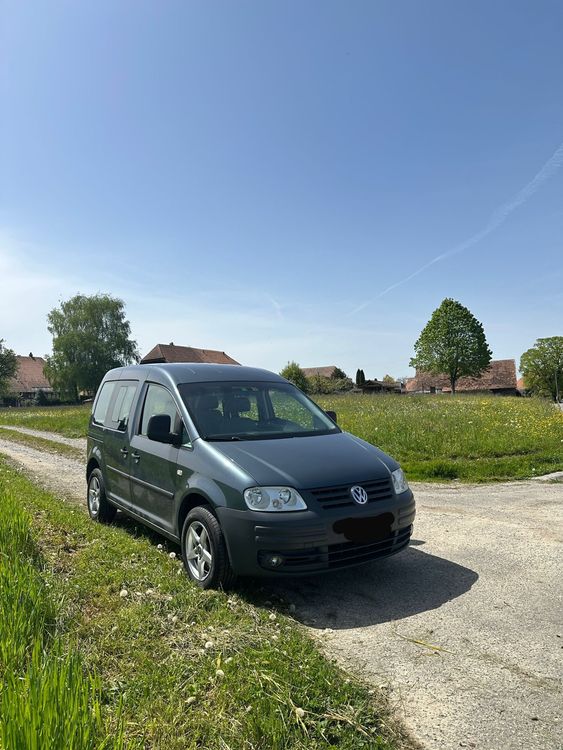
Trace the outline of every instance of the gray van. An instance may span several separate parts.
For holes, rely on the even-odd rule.
[[[376,447],[338,428],[335,414],[325,412],[290,382],[268,371],[235,365],[191,364],[149,364],[110,370],[98,390],[88,428],[87,469],[87,507],[92,520],[110,523],[119,509],[180,545],[187,574],[202,588],[228,586],[236,575],[295,575],[328,571],[364,563],[397,553],[409,544],[415,512],[414,499],[399,464]]]

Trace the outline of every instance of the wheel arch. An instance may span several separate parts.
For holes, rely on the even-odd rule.
[[[189,512],[196,507],[205,507],[216,516],[214,504],[209,498],[198,490],[186,494],[181,501],[177,516],[178,536],[181,537],[183,526]]]
[[[96,457],[91,457],[88,462],[87,464],[86,473],[86,479],[89,480],[90,476],[94,469],[100,469],[100,464]]]

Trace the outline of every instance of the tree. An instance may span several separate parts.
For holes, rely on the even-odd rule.
[[[468,309],[453,299],[446,298],[434,312],[414,346],[415,355],[410,361],[410,366],[436,375],[445,373],[449,378],[453,395],[458,379],[463,376],[477,377],[489,366],[492,355],[487,343],[482,324],[476,319]]]
[[[108,369],[139,361],[136,342],[130,339],[130,324],[125,318],[123,301],[106,294],[87,296],[78,294],[50,311],[47,317],[49,331],[53,337],[53,355],[47,358],[45,373],[56,388],[71,394],[77,399],[81,390],[94,394]]]
[[[356,386],[360,387],[365,384],[366,381],[365,376],[363,369],[358,369],[356,375]]]
[[[290,381],[304,392],[308,392],[308,381],[306,375],[297,363],[293,361],[288,363],[284,369],[280,373],[280,375]]]
[[[550,396],[558,403],[563,393],[563,335],[547,338],[539,338],[533,347],[522,354],[520,362],[520,368],[526,385],[526,389],[538,395]]]
[[[0,396],[7,392],[9,380],[16,374],[17,368],[17,360],[14,351],[4,346],[4,339],[0,339]]]
[[[393,384],[398,381],[392,376],[388,374],[387,374],[383,377],[383,381],[382,382],[386,383]]]
[[[336,380],[346,379],[347,377],[346,373],[341,369],[339,367],[335,367],[335,368],[331,375],[331,379]]]

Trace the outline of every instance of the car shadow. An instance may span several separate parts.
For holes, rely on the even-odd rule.
[[[469,591],[478,578],[478,574],[469,568],[409,546],[398,555],[363,566],[310,577],[281,579],[274,582],[270,579],[253,579],[254,587],[248,582],[242,582],[240,593],[256,605],[279,604],[281,610],[289,608],[296,619],[314,628],[349,629],[400,620],[419,613],[435,609]]]
[[[407,549],[392,557],[354,568],[304,577],[238,579],[233,589],[243,598],[259,607],[278,607],[281,612],[290,612],[295,619],[315,629],[349,629],[400,620],[419,613],[435,609],[469,591],[479,577],[475,571],[453,562],[415,548],[425,544],[424,540],[413,539]],[[178,545],[123,513],[118,512],[114,524],[136,537],[144,537],[155,546],[162,544],[167,551],[181,552]]]

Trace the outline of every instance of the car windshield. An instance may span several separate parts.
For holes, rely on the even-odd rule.
[[[178,389],[201,437],[210,441],[219,441],[288,438],[335,433],[341,431],[324,412],[297,388],[289,383],[267,382],[214,382],[179,384]]]

